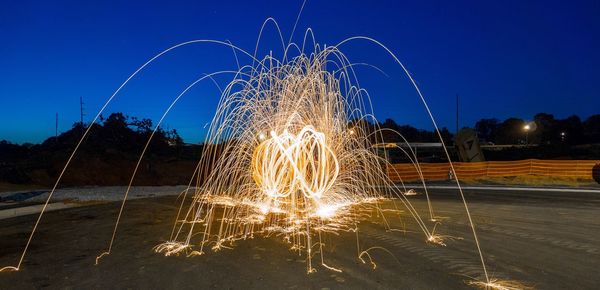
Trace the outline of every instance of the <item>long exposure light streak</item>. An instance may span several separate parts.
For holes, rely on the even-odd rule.
[[[204,150],[188,186],[183,194],[181,206],[176,216],[170,240],[156,246],[154,250],[168,256],[183,254],[190,256],[205,254],[207,249],[216,251],[225,248],[232,248],[235,241],[252,238],[257,235],[279,237],[290,244],[290,249],[306,256],[308,274],[316,270],[313,258],[318,252],[320,265],[337,273],[344,270],[325,262],[323,236],[343,231],[357,233],[358,260],[366,264],[365,257],[376,267],[369,251],[378,249],[390,252],[382,247],[371,247],[362,251],[358,238],[360,223],[373,212],[380,214],[384,224],[390,229],[383,212],[396,210],[381,208],[381,200],[392,198],[399,200],[423,232],[426,242],[445,246],[444,240],[454,238],[434,233],[439,224],[423,181],[430,218],[424,221],[405,195],[403,190],[388,178],[389,162],[378,154],[377,144],[383,142],[382,132],[373,116],[370,96],[359,85],[352,63],[339,48],[351,41],[368,41],[384,49],[408,76],[443,142],[436,123],[422,93],[406,68],[388,48],[376,40],[361,36],[349,38],[333,46],[321,46],[315,42],[312,30],[308,29],[300,46],[289,41],[286,46],[275,20],[267,19],[261,28],[253,55],[228,42],[209,40],[193,40],[175,45],[154,56],[135,71],[110,97],[86,129],[56,181],[37,220],[16,266],[3,267],[0,271],[19,270],[45,210],[69,165],[95,122],[125,85],[142,70],[161,56],[177,48],[194,43],[212,43],[232,48],[238,70],[210,73],[191,84],[177,96],[163,114],[144,148],[132,175],[119,211],[108,249],[97,257],[96,264],[103,257],[110,254],[127,197],[142,159],[154,134],[177,101],[201,80],[210,79],[216,74],[229,73],[235,75],[221,91],[220,101],[207,135]],[[512,289],[511,281],[490,280],[477,234],[458,179],[457,185],[472,231],[485,281],[473,281],[471,285],[485,288]],[[256,56],[263,29],[270,21],[277,27],[284,51],[281,60],[269,54],[260,59]],[[415,165],[415,170],[423,177],[413,149],[404,152]],[[237,53],[250,58],[251,65],[241,66]],[[304,51],[309,34],[312,40],[313,51]],[[444,145],[445,153],[449,161],[449,153]]]

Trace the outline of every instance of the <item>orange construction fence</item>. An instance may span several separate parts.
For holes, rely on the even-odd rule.
[[[456,173],[459,179],[467,179],[491,177],[520,176],[527,175],[569,177],[585,179],[592,179],[592,169],[595,165],[600,164],[600,160],[549,160],[527,159],[528,160],[510,161],[463,162],[453,162]],[[420,180],[420,175],[416,165],[409,163],[403,163],[399,164],[393,164],[388,166],[388,175],[394,181],[411,181]],[[425,180],[448,180],[450,177],[450,167],[449,163],[419,163],[420,170]]]

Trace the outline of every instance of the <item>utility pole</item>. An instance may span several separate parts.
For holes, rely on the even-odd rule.
[[[460,95],[456,94],[456,134],[458,134],[459,130],[459,96]]]
[[[84,109],[84,105],[82,96],[80,96],[80,122],[83,126]]]
[[[58,140],[57,137],[58,139],[58,113],[56,113],[55,124],[55,142],[59,141]]]

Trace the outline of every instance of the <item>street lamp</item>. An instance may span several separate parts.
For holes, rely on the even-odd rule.
[[[525,124],[523,128],[523,129],[526,133],[526,145],[528,145],[528,134],[531,129],[531,128],[530,124]]]

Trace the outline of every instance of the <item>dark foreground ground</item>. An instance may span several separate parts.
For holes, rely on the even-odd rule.
[[[448,242],[446,247],[429,245],[406,211],[400,216],[387,216],[393,228],[407,230],[386,232],[378,217],[362,223],[358,234],[362,249],[378,245],[391,253],[375,248],[369,252],[377,265],[376,269],[359,261],[357,257],[356,234],[343,234],[326,238],[326,264],[343,269],[343,273],[334,272],[316,264],[317,273],[306,274],[306,258],[288,250],[289,245],[277,238],[257,238],[241,242],[233,249],[190,258],[180,257],[165,257],[151,251],[154,246],[168,238],[177,209],[174,197],[135,200],[128,203],[112,254],[102,259],[100,265],[94,266],[95,256],[104,250],[110,238],[119,203],[82,207],[46,213],[20,272],[0,273],[0,289],[37,289],[41,288],[92,289],[202,289],[206,288],[235,289],[461,289],[470,287],[463,282],[469,277],[481,277],[482,271],[462,204],[453,190],[435,190],[432,197],[435,214],[446,218],[437,230],[441,234],[464,238]],[[491,277],[518,280],[539,289],[597,289],[600,283],[600,197],[595,194],[560,193],[546,196],[540,193],[520,192],[469,191],[468,197]],[[25,216],[0,221],[0,266],[15,264],[37,216]],[[423,217],[427,217],[426,204],[423,196],[409,197]]]

